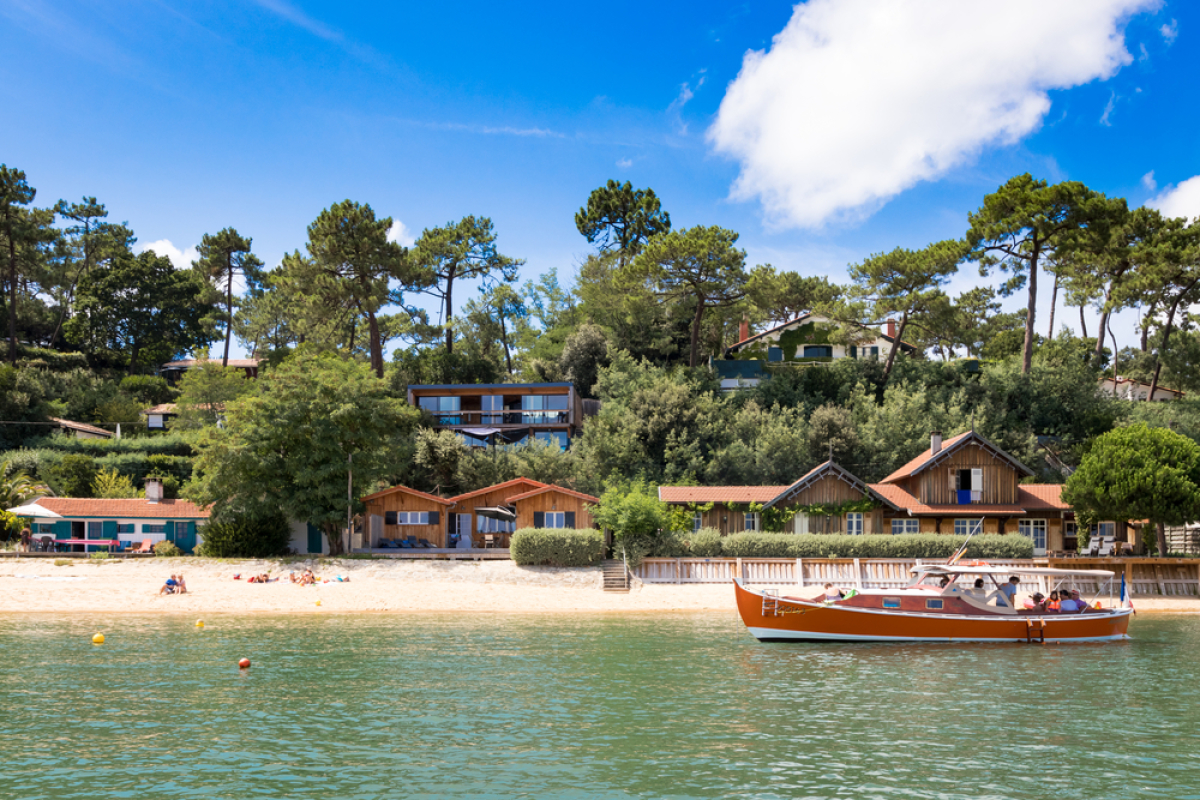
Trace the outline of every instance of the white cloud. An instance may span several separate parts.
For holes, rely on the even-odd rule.
[[[1157,209],[1169,217],[1185,217],[1189,219],[1194,219],[1200,217],[1200,175],[1188,179],[1174,186],[1167,187],[1163,192],[1145,203],[1146,206]]]
[[[412,247],[415,243],[415,238],[405,224],[399,220],[394,220],[388,232],[387,239],[390,242],[396,242],[405,247]]]
[[[1015,143],[1039,127],[1051,105],[1047,91],[1108,78],[1133,60],[1124,43],[1123,24],[1130,14],[1158,6],[1158,0],[1011,0],[1005,3],[965,3],[960,0],[813,0],[797,6],[786,28],[775,36],[770,51],[748,51],[739,75],[729,86],[708,137],[717,151],[739,160],[742,169],[730,192],[735,200],[760,198],[771,223],[815,227],[832,219],[860,217],[916,183],[935,179],[973,158],[987,145]]]
[[[630,158],[621,158],[616,162],[616,166],[621,169],[627,169],[633,166],[633,162]]]
[[[1111,127],[1111,123],[1109,119],[1115,107],[1115,104],[1118,98],[1115,91],[1112,91],[1106,105],[1099,122],[1102,125]]]
[[[1178,24],[1176,19],[1172,19],[1170,23],[1162,25],[1160,29],[1161,34],[1168,45],[1173,44],[1178,35]]]
[[[674,120],[680,134],[687,134],[688,130],[688,126],[681,116],[685,105],[695,96],[695,91],[691,88],[690,83],[686,82],[681,85],[679,93],[667,108],[667,112]],[[696,86],[698,91],[705,81],[705,77],[701,77]]]
[[[158,255],[168,257],[176,268],[180,269],[189,268],[194,260],[198,259],[199,255],[195,245],[191,246],[182,251],[178,248],[168,239],[162,239],[142,245],[141,252],[152,251]]]
[[[1148,191],[1153,192],[1157,187],[1157,183],[1154,176],[1154,171],[1152,170],[1141,177],[1141,185]]]

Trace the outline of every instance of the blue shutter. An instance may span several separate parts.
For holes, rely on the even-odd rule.
[[[429,525],[436,525],[440,524],[440,515],[438,511],[429,512]]]
[[[565,527],[569,529],[575,528],[576,522],[576,513],[572,511],[567,511],[569,512],[565,512]]]
[[[543,528],[545,525],[545,516],[544,512],[535,511],[533,515],[533,528]]]
[[[858,358],[858,350],[857,346],[850,346],[850,356],[853,360]]]
[[[54,523],[54,531],[56,539],[67,539],[71,538],[71,522],[68,520],[60,520]]]

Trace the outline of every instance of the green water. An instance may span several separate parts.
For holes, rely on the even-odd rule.
[[[67,619],[40,616],[0,617],[0,730],[4,744],[0,798],[483,797],[578,798],[668,797],[843,798],[1200,798],[1200,617],[1135,617],[1128,643],[1065,646],[758,644],[732,614],[633,616],[362,616],[212,617],[203,631],[184,618],[142,617]],[[89,643],[96,629],[109,637],[102,647]],[[255,662],[245,673],[235,665],[243,655]]]

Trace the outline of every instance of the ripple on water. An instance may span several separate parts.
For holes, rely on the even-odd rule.
[[[1200,718],[1195,700],[1200,619],[1163,616],[1134,622],[1132,642],[1099,646],[765,645],[754,642],[730,613],[665,616],[423,616],[216,617],[199,631],[187,621],[156,617],[105,619],[0,618],[0,700],[9,755],[0,777],[0,797],[43,798],[200,797],[521,797],[1004,798],[1200,797]],[[101,648],[89,643],[98,628],[109,637]],[[254,659],[250,671],[236,668],[242,655]]]

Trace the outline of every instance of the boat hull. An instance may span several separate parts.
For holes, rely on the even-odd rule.
[[[922,642],[1101,642],[1127,639],[1128,622],[1132,609],[1114,609],[1096,613],[1028,615],[967,615],[900,612],[832,605],[789,598],[769,599],[765,605],[763,596],[735,582],[738,610],[750,633],[761,641]]]

